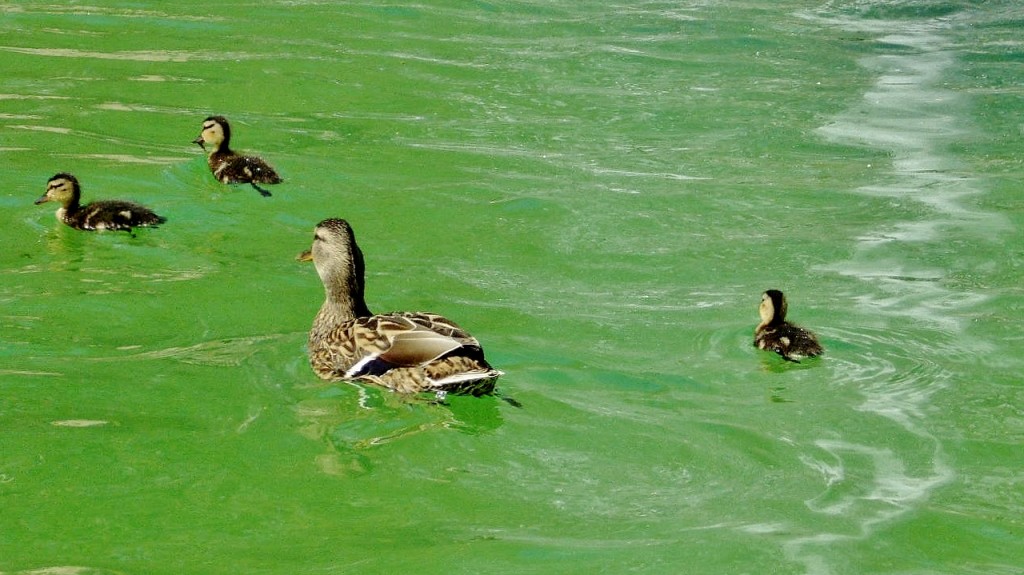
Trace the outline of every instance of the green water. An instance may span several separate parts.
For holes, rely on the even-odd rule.
[[[1024,437],[1021,142],[1024,119],[1022,9],[1014,2],[660,2],[200,3],[187,0],[166,5],[140,2],[0,4],[0,499],[0,572],[26,575],[388,573],[1019,574],[1024,561]],[[498,387],[522,409],[496,398],[453,398],[447,406],[410,401],[373,389],[319,382],[305,363],[305,334],[324,296],[315,271],[293,258],[310,244],[314,223],[331,215],[351,220],[367,258],[370,308],[435,311],[456,319],[482,340],[493,364],[506,372]],[[119,198],[143,202],[170,219],[162,228],[127,234],[78,232],[55,221],[52,204],[32,205],[57,170],[80,178],[86,199]],[[212,112],[231,118],[236,148],[260,153],[286,177],[269,198],[214,182],[193,139]],[[788,292],[792,319],[817,331],[828,351],[823,359],[791,366],[750,346],[760,293],[775,286]]]

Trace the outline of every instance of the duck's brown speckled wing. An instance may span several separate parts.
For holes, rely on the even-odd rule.
[[[400,392],[441,391],[479,395],[492,392],[495,378],[500,374],[485,361],[478,341],[450,320],[435,314],[411,312],[402,312],[359,318],[342,325],[328,336],[323,349],[311,351],[311,362],[322,378],[329,369],[331,379],[366,380]]]
[[[210,158],[211,168],[216,178],[223,183],[244,183],[273,184],[282,183],[282,179],[271,166],[259,157],[235,155],[219,156],[215,155]]]
[[[788,323],[775,326],[767,326],[758,332],[755,337],[755,343],[759,349],[775,352],[790,361],[796,361],[805,357],[814,357],[822,354],[824,350],[813,333],[801,327]]]
[[[130,231],[134,227],[155,226],[164,223],[166,219],[158,215],[148,208],[133,202],[114,200],[92,202],[71,214],[67,215],[65,223],[76,228],[86,230],[111,230]]]

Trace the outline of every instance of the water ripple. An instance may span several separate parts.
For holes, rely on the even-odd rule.
[[[37,48],[10,46],[0,46],[0,50],[14,53],[37,56],[68,58],[77,58],[107,60],[162,63],[166,62],[179,63],[198,61],[230,61],[252,59],[255,55],[238,52],[230,52],[214,50],[145,50],[106,52],[64,48]]]
[[[820,476],[821,490],[804,503],[813,515],[833,517],[840,522],[820,532],[796,536],[783,544],[787,554],[806,565],[809,573],[832,573],[822,550],[844,541],[857,541],[868,537],[879,529],[924,504],[936,489],[954,480],[955,472],[945,455],[941,440],[929,430],[927,408],[935,394],[949,386],[952,374],[937,362],[929,360],[925,343],[915,343],[913,330],[878,328],[832,331],[845,347],[830,356],[829,363],[843,385],[857,389],[863,398],[855,411],[879,418],[858,429],[845,430],[840,436],[818,438],[801,450],[797,459]],[[879,354],[877,349],[902,350],[897,353]]]
[[[189,364],[213,366],[238,367],[247,359],[259,351],[258,344],[268,341],[276,341],[290,336],[290,334],[273,334],[267,335],[231,338],[202,342],[188,346],[177,346],[125,355],[110,357],[102,357],[92,358],[96,361],[115,361],[138,360],[173,359]]]
[[[844,343],[829,360],[841,383],[857,388],[864,399],[853,409],[877,419],[870,429],[852,430],[839,436],[818,438],[798,458],[821,477],[822,489],[804,503],[811,513],[840,520],[819,532],[799,535],[783,544],[788,556],[804,564],[809,574],[833,573],[827,550],[842,542],[861,540],[925,503],[937,488],[953,480],[955,472],[945,455],[942,441],[930,430],[929,408],[936,393],[949,387],[955,375],[945,367],[952,358],[985,350],[990,344],[962,338],[968,311],[988,299],[983,293],[950,290],[944,254],[949,251],[944,239],[950,229],[963,230],[976,237],[990,238],[1009,228],[1000,216],[966,204],[966,200],[983,192],[980,182],[957,174],[958,160],[949,152],[949,143],[973,131],[957,110],[966,106],[963,96],[944,87],[942,78],[959,63],[948,33],[957,16],[948,14],[930,18],[896,18],[892,20],[839,16],[823,11],[806,17],[832,27],[877,35],[878,51],[859,62],[877,77],[860,102],[821,127],[818,132],[829,141],[884,150],[893,160],[879,180],[851,191],[906,207],[911,217],[859,233],[852,258],[819,267],[823,270],[862,280],[867,289],[853,298],[859,308],[880,325],[834,330],[829,334]]]

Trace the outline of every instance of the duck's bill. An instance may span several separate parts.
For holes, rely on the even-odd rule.
[[[49,197],[45,194],[44,194],[34,201],[34,205],[38,205],[49,201]]]
[[[296,256],[296,260],[303,262],[309,262],[313,261],[312,253],[311,250],[305,250]]]
[[[201,135],[194,140],[191,142],[198,145],[205,150],[205,143]]]

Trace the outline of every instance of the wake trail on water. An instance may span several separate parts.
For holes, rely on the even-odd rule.
[[[949,232],[988,240],[1009,227],[1002,217],[966,204],[967,199],[984,192],[980,183],[966,172],[949,150],[951,144],[971,131],[964,96],[943,86],[943,76],[960,64],[950,34],[964,14],[930,18],[883,20],[820,12],[800,15],[824,26],[874,37],[879,50],[859,62],[876,76],[861,100],[817,130],[826,141],[883,150],[891,157],[891,167],[879,170],[879,179],[850,192],[889,200],[895,204],[912,207],[910,220],[885,223],[856,237],[852,258],[818,268],[865,282],[866,288],[855,300],[859,308],[890,325],[835,334],[854,347],[854,353],[831,359],[838,375],[865,396],[855,410],[880,417],[878,425],[892,432],[869,444],[849,438],[846,430],[816,441],[799,459],[822,476],[823,490],[804,504],[822,519],[822,532],[801,534],[783,543],[787,557],[804,565],[808,574],[823,575],[843,570],[830,560],[832,546],[863,540],[922,505],[936,489],[952,481],[955,474],[944,453],[942,441],[929,431],[926,412],[934,393],[949,386],[953,375],[937,358],[945,346],[934,343],[951,339],[963,330],[964,314],[955,312],[982,303],[984,296],[954,291],[944,285],[949,271],[920,260],[920,247],[940,244]],[[921,329],[935,333],[931,342],[921,341]]]

